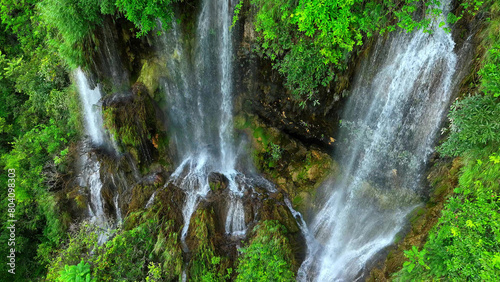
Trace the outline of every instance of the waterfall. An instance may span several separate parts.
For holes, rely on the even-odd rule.
[[[247,185],[246,177],[234,167],[238,156],[234,143],[232,112],[232,41],[229,27],[232,19],[232,1],[212,1],[204,0],[197,23],[194,43],[188,41],[188,35],[182,34],[178,23],[173,21],[172,26],[162,40],[161,44],[167,57],[166,61],[169,72],[164,87],[167,97],[172,137],[177,149],[179,164],[169,180],[185,191],[187,198],[183,211],[185,223],[181,235],[182,242],[187,234],[191,217],[195,211],[199,201],[206,197],[210,191],[208,177],[210,173],[215,172],[222,174],[228,179],[229,204],[226,221],[226,233],[237,236],[245,234],[246,229],[242,198]]]
[[[81,155],[79,167],[81,168],[78,178],[79,186],[89,188],[90,196],[88,208],[90,219],[90,223],[94,224],[99,228],[98,243],[101,244],[108,240],[109,235],[108,232],[111,226],[104,210],[104,201],[102,197],[101,192],[103,185],[100,174],[100,163],[95,158],[95,154],[94,156],[86,152]],[[86,147],[84,150],[88,150]]]
[[[91,140],[94,145],[101,145],[104,139],[103,126],[103,121],[100,107],[98,104],[102,96],[98,86],[92,90],[87,79],[81,68],[77,68],[75,74],[76,82],[82,103],[85,122],[85,127],[89,136]]]
[[[109,231],[113,226],[112,222],[105,213],[104,206],[104,201],[101,193],[103,186],[101,178],[101,164],[92,151],[93,148],[85,144],[82,148],[79,161],[79,170],[80,172],[78,176],[79,186],[84,187],[88,187],[90,194],[88,209],[91,223],[96,225],[99,230],[98,239],[98,243],[101,244],[107,241],[109,237]],[[91,143],[95,147],[110,147],[117,148],[105,134],[103,123],[102,113],[100,105],[101,93],[99,84],[92,90],[87,78],[80,67],[75,70],[76,82],[82,104],[85,123],[85,127]],[[119,205],[119,194],[117,193],[113,200],[116,211],[116,223],[120,223],[122,219],[122,215]],[[111,176],[114,183],[114,177],[112,173]]]
[[[80,166],[79,183],[80,187],[89,187],[90,197],[88,207],[90,218],[90,222],[96,225],[101,231],[98,237],[98,242],[101,244],[107,240],[106,232],[109,228],[108,220],[104,210],[104,206],[101,191],[103,185],[100,174],[100,163],[96,160],[88,156],[89,147],[84,147],[84,151],[80,158]],[[98,87],[91,89],[87,79],[80,67],[75,72],[75,76],[78,89],[82,103],[86,130],[93,145],[98,146],[103,145],[104,141],[104,137],[103,122],[101,114],[101,110],[98,104],[101,97],[101,93]]]
[[[324,182],[319,190],[326,195],[309,227],[315,238],[299,271],[299,278],[306,281],[352,281],[361,279],[368,269],[367,265],[377,253],[392,243],[396,235],[405,223],[405,218],[419,203],[418,193],[427,161],[433,151],[434,141],[452,93],[452,82],[455,72],[457,60],[451,35],[433,23],[434,34],[420,32],[392,34],[387,40],[379,39],[371,56],[363,64],[355,79],[350,98],[346,106],[341,123],[341,143],[336,155],[344,169],[342,177]],[[438,21],[445,21],[445,11]]]

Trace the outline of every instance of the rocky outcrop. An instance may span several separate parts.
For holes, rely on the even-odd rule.
[[[214,256],[223,258],[220,267],[228,267],[235,268],[238,255],[237,249],[242,240],[247,241],[251,238],[251,230],[259,223],[266,220],[276,220],[286,227],[288,240],[293,248],[296,262],[301,262],[305,255],[305,243],[296,220],[284,202],[286,194],[282,192],[270,192],[267,185],[259,185],[258,181],[246,180],[253,183],[253,188],[244,195],[242,200],[244,205],[247,236],[243,237],[227,234],[225,230],[225,222],[227,218],[229,195],[228,181],[223,174],[212,173],[209,178],[212,189],[206,198],[201,201],[191,219],[186,240],[187,251],[185,260],[190,262],[190,268],[195,267],[196,261],[203,245],[203,252],[211,251]],[[191,275],[196,275],[190,271]]]
[[[262,121],[271,126],[306,144],[315,144],[320,147],[327,148],[332,148],[337,134],[342,106],[345,103],[351,81],[360,57],[367,52],[359,48],[351,53],[348,65],[345,71],[337,73],[335,80],[331,82],[329,86],[320,88],[314,97],[319,103],[308,102],[306,106],[302,107],[299,100],[295,99],[284,85],[284,78],[273,66],[273,62],[266,58],[258,56],[253,50],[258,47],[257,34],[253,25],[253,12],[249,1],[245,1],[234,31],[238,38],[235,47],[237,54],[237,61],[235,73],[239,75],[236,79],[236,83],[239,95],[235,104],[236,111],[242,111],[246,113],[258,116]],[[362,48],[369,48],[369,43]]]
[[[103,111],[104,125],[118,146],[120,151],[130,153],[143,170],[156,161],[163,160],[164,163],[169,163],[168,154],[168,139],[165,127],[165,118],[162,112],[149,95],[146,87],[140,83],[136,83],[132,88],[132,93],[128,95],[109,95],[104,98],[103,105]]]
[[[292,202],[294,208],[303,213],[312,207],[316,189],[327,177],[336,175],[339,171],[337,163],[326,153],[319,147],[313,145],[308,146],[284,133],[278,129],[270,126],[265,123],[256,116],[248,115],[240,115],[235,118],[235,125],[238,130],[250,138],[249,147],[250,154],[256,166],[265,177],[273,181],[279,189],[287,193]]]

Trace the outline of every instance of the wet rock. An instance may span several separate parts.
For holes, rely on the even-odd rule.
[[[186,197],[184,192],[179,188],[170,182],[165,188],[161,188],[157,191],[154,202],[155,210],[159,210],[158,217],[163,218],[170,220],[173,220],[175,226],[174,230],[181,230],[181,228],[184,223],[182,212]]]
[[[164,65],[160,63],[154,58],[151,59],[143,60],[143,64],[140,73],[139,77],[137,81],[145,85],[148,91],[148,93],[155,101],[160,102],[163,98],[164,95],[161,94],[157,91],[159,86],[160,76],[164,76],[167,71]]]
[[[286,191],[292,201],[294,208],[303,213],[307,211],[311,206],[311,197],[315,195],[317,187],[328,177],[335,177],[339,171],[337,163],[323,149],[313,146],[308,147],[286,134],[280,131],[276,128],[268,127],[257,116],[241,115],[235,118],[236,127],[250,137],[250,146],[249,150],[259,171],[276,184],[281,190]]]
[[[156,189],[153,185],[145,185],[137,184],[132,188],[131,197],[130,203],[128,207],[128,212],[132,212],[140,210],[144,208],[149,200]]]
[[[121,151],[130,153],[143,170],[154,161],[167,158],[166,163],[170,162],[168,159],[168,150],[167,135],[164,126],[165,119],[162,112],[155,104],[153,100],[149,97],[147,88],[142,83],[136,83],[132,88],[132,94],[124,96],[114,95],[105,97],[103,103],[103,111],[104,125],[118,145]]]
[[[220,173],[212,172],[211,172],[208,177],[209,184],[211,189],[215,192],[220,190],[224,190],[228,187],[229,181],[227,178],[227,177]]]

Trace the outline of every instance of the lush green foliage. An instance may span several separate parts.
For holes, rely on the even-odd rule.
[[[451,108],[449,116],[451,122],[450,131],[450,136],[440,148],[441,153],[452,156],[458,156],[469,150],[480,150],[489,144],[500,144],[500,106],[499,99],[489,96],[476,95],[455,102]]]
[[[162,21],[163,27],[167,28],[172,20],[172,4],[176,0],[150,0],[146,1],[128,0],[43,0],[37,4],[45,26],[49,28],[51,32],[50,43],[57,49],[60,54],[72,68],[82,65],[86,65],[92,56],[94,47],[99,45],[98,39],[94,36],[93,31],[96,27],[102,25],[104,15],[114,15],[119,11],[139,29],[138,36],[144,35],[156,28],[158,18]]]
[[[102,20],[100,13],[100,1],[96,0],[44,0],[39,3],[40,12],[45,24],[48,28],[53,29],[50,42],[58,51],[62,57],[66,59],[69,65],[73,68],[86,63],[85,57],[88,59],[91,54],[91,43],[95,40],[92,37],[92,32],[96,25],[100,24]]]
[[[117,280],[128,281],[136,281],[145,276],[145,271],[149,262],[150,256],[155,244],[155,237],[150,235],[155,233],[156,225],[154,220],[149,220],[130,230],[119,233],[111,240],[99,248],[98,255],[93,261],[94,265],[93,270],[93,275],[100,281],[113,281]]]
[[[67,267],[76,264],[82,259],[90,264],[91,278],[100,281],[140,281],[144,280],[153,281],[158,281],[158,277],[173,280],[180,277],[183,263],[181,250],[177,234],[173,229],[173,221],[160,222],[157,216],[149,212],[131,214],[125,221],[137,221],[131,229],[122,229],[111,232],[111,239],[101,246],[97,245],[98,234],[103,231],[92,225],[82,225],[79,232],[71,237],[67,245],[62,247],[51,264],[46,278],[50,281],[56,280],[61,271],[66,271]]]
[[[355,47],[363,44],[364,39],[370,37],[376,32],[382,33],[395,30],[397,25],[392,24],[394,19],[398,26],[410,31],[425,27],[430,23],[430,18],[426,18],[420,21],[414,21],[412,15],[418,7],[418,1],[412,0],[395,1],[391,0],[379,1],[345,0],[325,1],[320,0],[310,1],[301,1],[281,0],[277,1],[251,0],[258,10],[255,19],[256,30],[260,33],[260,46],[257,52],[268,57],[275,62],[274,67],[286,77],[286,86],[291,90],[295,97],[305,100],[314,100],[314,94],[320,86],[327,86],[334,79],[336,74],[347,67],[348,59]],[[429,15],[438,15],[441,11],[435,7],[436,1],[425,1]]]
[[[248,246],[240,249],[241,254],[237,270],[238,274],[236,281],[291,281],[295,278],[291,263],[293,258],[290,246],[288,240],[285,236],[287,229],[276,221],[265,221],[255,227],[254,231],[256,234]]]
[[[420,253],[415,247],[406,253],[410,260],[399,274],[401,280],[406,281],[413,279],[431,280],[435,278],[445,277],[454,281],[493,281],[500,276],[500,217],[498,213],[500,209],[500,189],[498,180],[500,168],[499,150],[488,157],[484,157],[476,161],[472,158],[465,160],[466,164],[462,171],[459,185],[455,190],[455,195],[449,199],[438,223],[430,234],[428,241]]]
[[[50,264],[48,268],[48,272],[46,277],[48,281],[56,281],[60,275],[60,272],[65,270],[66,266],[71,265],[75,265],[83,260],[87,262],[92,260],[92,252],[98,248],[98,230],[95,226],[83,223],[80,227],[78,232],[70,235],[69,241],[64,245],[62,249],[58,251],[56,257],[50,261]]]
[[[2,156],[0,160],[0,180],[6,184],[6,169],[15,169],[17,174],[16,199],[16,253],[16,279],[20,281],[34,280],[45,272],[45,265],[49,262],[53,248],[58,245],[65,236],[65,230],[70,220],[67,212],[60,209],[53,195],[49,190],[59,187],[52,175],[63,174],[67,163],[67,154],[71,141],[76,138],[79,127],[79,107],[76,93],[69,85],[68,76],[61,60],[55,51],[47,45],[47,33],[40,23],[38,14],[35,9],[36,1],[17,1],[3,0],[1,6],[2,14],[1,19],[0,44],[0,145]],[[6,218],[6,201],[1,202],[1,217]],[[3,273],[7,273],[6,264],[1,264],[0,269]],[[8,235],[2,226],[2,241]],[[7,190],[3,189],[0,194],[5,200]],[[8,249],[4,248],[0,251],[3,257]]]

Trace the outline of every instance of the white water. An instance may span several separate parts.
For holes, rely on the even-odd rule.
[[[97,160],[93,159],[90,154],[84,153],[80,158],[80,167],[82,168],[78,178],[79,186],[84,187],[88,187],[90,191],[90,200],[88,205],[88,209],[90,218],[90,223],[94,224],[99,228],[98,241],[99,244],[106,242],[109,236],[110,224],[104,210],[104,203],[101,192],[103,185],[100,175],[100,164]]]
[[[100,230],[98,240],[99,244],[106,242],[109,237],[109,232],[114,225],[112,221],[104,211],[104,203],[101,192],[103,185],[100,173],[100,168],[101,164],[94,154],[89,153],[92,148],[84,146],[84,151],[80,159],[80,166],[79,185],[83,187],[88,187],[90,194],[90,198],[88,207],[90,218],[90,222],[96,225]],[[103,123],[101,107],[99,104],[102,96],[98,85],[92,90],[87,78],[79,67],[75,72],[75,77],[83,108],[86,130],[91,142],[94,146],[114,148],[117,153],[117,144],[111,142],[105,134]],[[117,192],[113,199],[116,212],[116,224],[120,224],[122,220],[122,215],[119,203],[119,193]],[[117,188],[121,183],[116,183],[114,174],[110,174],[113,183]]]
[[[436,27],[433,35],[417,32],[410,34],[401,33],[393,36],[385,42],[379,41],[372,56],[363,65],[354,82],[351,97],[345,109],[341,131],[342,152],[336,153],[345,169],[341,178],[325,182],[321,188],[327,200],[319,204],[321,208],[310,225],[310,230],[316,241],[310,240],[308,254],[299,271],[298,278],[304,281],[352,281],[360,279],[365,274],[367,264],[378,253],[393,242],[395,236],[405,223],[405,217],[419,203],[416,193],[421,185],[422,174],[427,160],[433,151],[435,137],[452,92],[451,82],[456,68],[457,57],[453,51],[454,45],[451,35]]]
[[[99,101],[102,95],[98,87],[91,89],[88,81],[86,77],[81,68],[77,68],[75,72],[76,83],[77,85],[83,107],[85,122],[85,127],[89,136],[91,140],[94,145],[101,145],[104,140],[103,121]]]
[[[183,210],[184,226],[180,237],[183,243],[187,234],[191,217],[195,211],[199,202],[209,194],[210,188],[208,177],[210,173],[215,172],[222,174],[228,179],[228,192],[230,201],[225,225],[226,233],[237,236],[244,235],[246,231],[245,218],[242,197],[247,186],[243,175],[236,170],[235,166],[238,155],[234,145],[232,110],[232,51],[231,34],[229,28],[232,18],[232,1],[214,1],[204,0],[197,24],[194,46],[189,46],[178,24],[174,21],[171,28],[163,38],[162,45],[167,56],[168,79],[165,84],[171,128],[177,149],[179,164],[169,181],[184,190],[187,196]]]
[[[102,245],[108,238],[108,232],[110,227],[108,219],[104,211],[103,199],[101,193],[103,185],[100,176],[100,164],[98,160],[90,158],[88,152],[91,148],[85,147],[85,151],[80,158],[81,166],[81,171],[79,177],[79,185],[83,187],[88,187],[90,192],[90,199],[88,207],[90,218],[90,222],[96,225],[99,229],[98,243]],[[98,86],[91,90],[88,80],[82,70],[79,67],[75,72],[76,82],[82,103],[85,122],[85,127],[90,140],[94,146],[101,146],[105,142],[102,115],[100,106],[98,105],[102,95]]]

